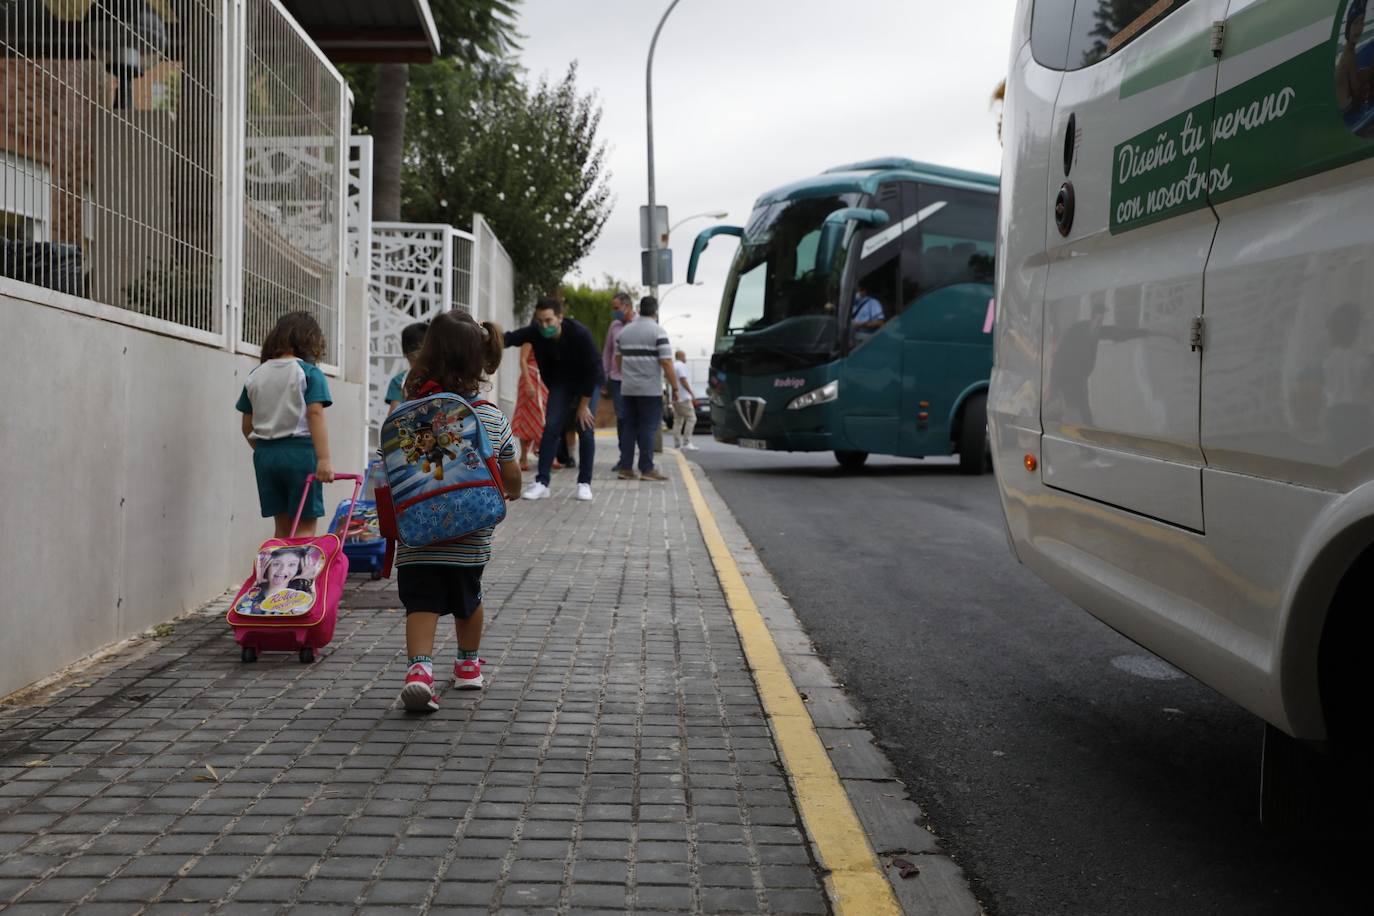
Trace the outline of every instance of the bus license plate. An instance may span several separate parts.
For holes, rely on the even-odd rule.
[[[737,441],[739,446],[745,448],[762,450],[766,450],[768,447],[766,440],[741,438]]]

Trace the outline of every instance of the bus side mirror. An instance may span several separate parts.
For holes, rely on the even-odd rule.
[[[832,269],[849,222],[855,221],[862,225],[870,227],[881,227],[889,221],[889,215],[883,210],[864,208],[843,208],[830,213],[824,221],[817,247],[815,268],[818,274],[823,275],[829,274]]]
[[[695,283],[695,277],[699,258],[706,248],[712,238],[718,235],[728,235],[743,238],[744,232],[743,227],[722,225],[709,228],[699,233],[695,240],[689,261],[686,280],[689,285]]]

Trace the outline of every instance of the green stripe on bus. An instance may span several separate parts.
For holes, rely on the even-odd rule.
[[[1340,0],[1322,0],[1318,3],[1270,0],[1252,6],[1228,19],[1225,40],[1225,55],[1230,57],[1242,54],[1320,21],[1332,19],[1336,14]],[[1217,64],[1210,50],[1211,34],[1199,34],[1178,46],[1153,55],[1144,54],[1126,64],[1119,97],[1125,99]]]

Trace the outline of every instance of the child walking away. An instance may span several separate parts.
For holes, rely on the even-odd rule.
[[[428,322],[415,322],[405,327],[401,334],[402,351],[408,363],[408,367],[395,375],[390,381],[386,394],[388,413],[406,400],[405,383],[408,373],[414,366],[424,341],[429,324]]]
[[[458,652],[454,664],[454,685],[460,689],[480,689],[483,683],[479,652],[483,623],[482,574],[492,555],[493,528],[488,527],[451,542],[421,548],[398,547],[396,560],[399,597],[406,611],[407,672],[400,700],[407,710],[421,712],[438,710],[439,693],[435,686],[433,652],[439,617],[455,617]],[[406,397],[413,399],[446,392],[456,394],[471,402],[499,460],[502,483],[509,500],[520,494],[521,478],[510,422],[498,407],[477,399],[489,376],[498,369],[502,353],[502,331],[490,321],[480,325],[465,312],[443,312],[432,321],[423,346],[406,383]]]
[[[262,516],[275,518],[275,537],[287,538],[308,476],[313,472],[317,477],[302,513],[298,536],[314,537],[317,519],[325,513],[321,482],[332,482],[333,476],[324,410],[332,401],[325,377],[316,364],[323,356],[325,337],[312,315],[299,310],[281,318],[262,344],[260,365],[250,372],[236,406],[242,414],[242,431],[253,450],[253,460]]]

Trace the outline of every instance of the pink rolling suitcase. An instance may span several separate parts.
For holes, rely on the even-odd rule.
[[[295,536],[314,475],[308,477],[292,529],[292,536],[286,539],[273,538],[261,544],[253,571],[237,594],[227,615],[244,662],[255,662],[260,651],[296,652],[302,663],[313,662],[316,650],[328,645],[333,636],[340,599],[350,565],[339,534],[328,533],[308,539]],[[356,503],[365,478],[355,474],[338,474],[335,479],[356,481],[351,505]],[[340,530],[348,530],[348,520]]]

